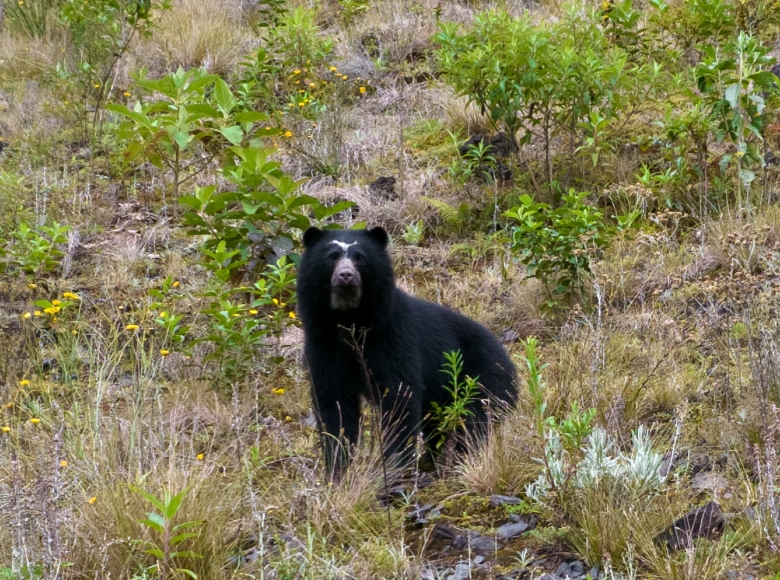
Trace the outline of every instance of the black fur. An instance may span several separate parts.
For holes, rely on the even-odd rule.
[[[408,444],[422,428],[427,442],[436,431],[436,425],[423,418],[431,412],[433,401],[442,406],[449,403],[449,392],[444,388],[449,378],[442,371],[444,352],[461,350],[465,375],[478,378],[481,389],[480,400],[471,405],[473,416],[467,419],[466,431],[473,435],[484,435],[488,419],[484,400],[492,399],[493,407],[512,404],[516,400],[515,368],[498,340],[480,324],[450,309],[410,296],[396,288],[391,260],[386,248],[388,239],[384,229],[324,231],[311,227],[304,234],[305,251],[300,262],[297,285],[299,313],[305,330],[305,355],[312,379],[311,393],[323,440],[327,465],[337,472],[344,466],[348,451],[339,445],[344,440],[351,446],[358,440],[362,398],[380,407],[388,457],[400,457],[402,463],[410,458]],[[350,269],[354,271],[340,276],[339,268]]]

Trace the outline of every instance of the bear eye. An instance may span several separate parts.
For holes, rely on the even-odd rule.
[[[353,258],[355,261],[360,262],[364,261],[365,257],[365,255],[364,254],[360,252],[356,252],[355,254],[354,252]]]
[[[340,251],[333,251],[328,254],[328,260],[332,262],[334,262],[339,259],[340,255]]]

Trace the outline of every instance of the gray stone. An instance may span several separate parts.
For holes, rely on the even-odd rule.
[[[496,537],[500,539],[508,539],[517,537],[529,529],[529,525],[523,521],[508,523],[501,526],[496,530]]]
[[[592,567],[588,573],[591,577],[593,580],[597,580],[599,577],[599,566],[597,565]]]
[[[698,491],[711,491],[716,494],[724,493],[728,489],[729,485],[725,477],[716,473],[710,473],[702,471],[696,474],[691,481],[691,488]]]
[[[467,563],[458,563],[455,567],[453,574],[447,577],[447,580],[466,580],[469,578],[471,571],[471,566]]]
[[[480,555],[479,555],[474,558],[474,563],[478,565],[483,563],[485,560],[484,556]]]
[[[570,575],[570,564],[564,562],[564,563],[560,564],[556,570],[554,574],[560,578],[565,578]]]
[[[493,554],[496,550],[496,543],[492,538],[484,536],[478,535],[470,539],[470,546],[472,551],[479,555],[487,556]]]
[[[504,505],[516,505],[521,503],[521,499],[513,496],[499,495],[492,495],[489,501],[489,505],[493,507],[498,507]]]
[[[574,580],[581,577],[585,576],[585,571],[584,564],[580,561],[574,561],[569,564],[569,576]]]

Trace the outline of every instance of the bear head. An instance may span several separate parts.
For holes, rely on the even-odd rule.
[[[332,311],[345,313],[370,308],[371,304],[379,300],[395,287],[391,260],[387,252],[388,234],[380,227],[364,230],[322,230],[312,226],[304,233],[303,242],[305,250],[299,266],[298,285],[299,298],[310,304],[317,303],[319,309],[328,308]]]

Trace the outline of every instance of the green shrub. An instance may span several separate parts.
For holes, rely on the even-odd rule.
[[[651,60],[631,58],[627,51],[614,43],[600,24],[601,12],[572,3],[565,8],[564,16],[559,21],[535,23],[529,16],[515,17],[498,10],[478,14],[470,32],[460,33],[456,24],[443,24],[435,39],[438,45],[437,60],[444,79],[452,85],[457,95],[465,96],[493,121],[496,129],[504,129],[513,141],[521,131],[519,143],[527,143],[535,133],[544,141],[546,175],[550,185],[554,182],[551,142],[555,133],[566,135],[570,162],[577,156],[588,155],[597,166],[601,153],[614,151],[611,140],[615,132],[626,124],[664,84],[665,75],[662,67]],[[636,18],[630,15],[629,7],[623,7],[623,35],[636,26]]]
[[[119,128],[118,135],[125,143],[125,156],[128,161],[147,160],[157,167],[169,169],[173,176],[173,192],[174,208],[177,202],[181,185],[193,178],[212,160],[223,152],[221,145],[225,143],[236,145],[242,143],[258,121],[264,121],[268,118],[260,113],[239,110],[239,103],[228,84],[216,75],[208,74],[199,69],[185,71],[180,68],[175,73],[171,73],[158,80],[150,80],[141,75],[136,78],[136,86],[150,92],[154,97],[144,102],[138,101],[132,109],[120,104],[107,105],[107,109],[126,118]],[[196,145],[207,145],[207,156],[201,157],[193,155]]]
[[[603,213],[598,209],[585,203],[584,199],[589,193],[576,193],[572,190],[563,198],[561,207],[553,209],[547,204],[534,202],[529,195],[520,196],[520,204],[504,213],[512,222],[512,250],[519,253],[519,260],[528,267],[528,274],[542,281],[547,285],[554,284],[547,307],[555,307],[558,298],[568,300],[581,292],[583,283],[583,275],[591,272],[591,261],[609,244],[610,228],[605,224]]]

